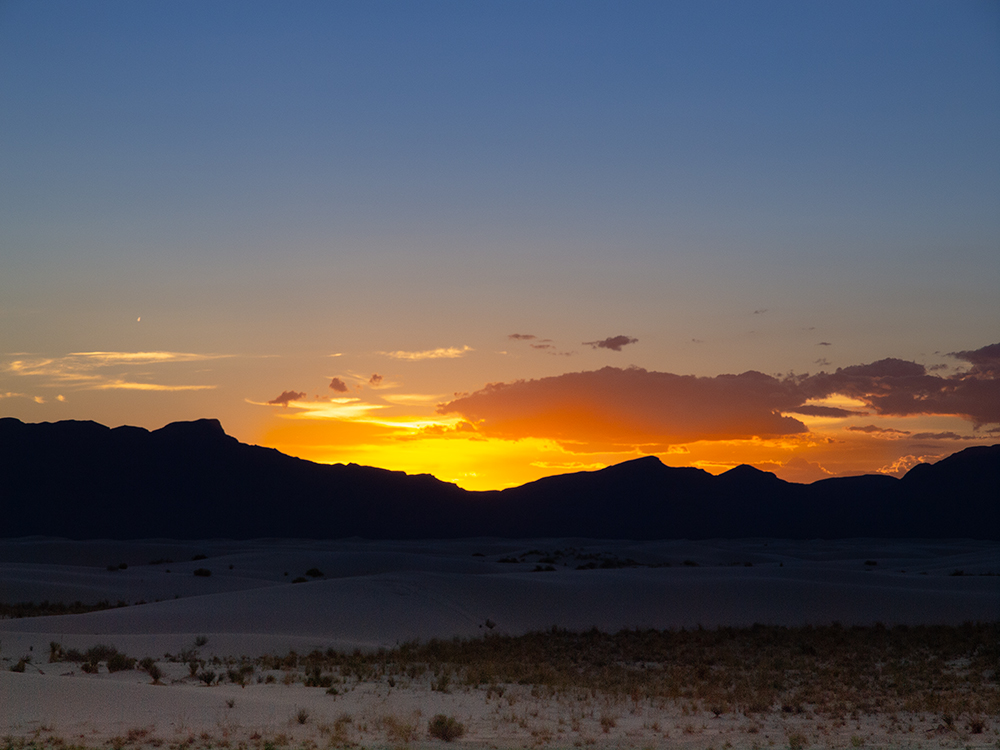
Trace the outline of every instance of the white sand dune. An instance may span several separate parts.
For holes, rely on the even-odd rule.
[[[23,539],[0,541],[0,601],[125,601],[129,606],[84,614],[0,620],[0,730],[22,735],[52,721],[82,736],[106,737],[129,726],[216,727],[238,715],[240,727],[287,727],[297,701],[333,716],[329,701],[294,686],[225,686],[208,690],[185,681],[166,687],[148,685],[141,675],[81,675],[71,664],[46,664],[50,640],[81,650],[102,642],[136,657],[161,656],[190,648],[197,636],[207,637],[203,657],[391,646],[410,640],[480,635],[487,631],[516,634],[558,626],[572,630],[778,624],[957,624],[967,621],[1000,621],[1000,544],[962,540],[846,540],[824,541],[736,540],[633,542],[568,539],[519,541],[487,539],[407,542],[270,540],[174,542],[167,540],[112,542]],[[419,699],[398,692],[391,703],[376,688],[340,702],[362,712],[376,704],[393,711],[429,710],[444,697],[424,691]],[[8,667],[26,655],[34,658],[23,674],[12,674]],[[448,704],[455,711],[473,698],[453,696]],[[219,700],[224,694],[239,703],[237,712]],[[193,575],[198,567],[212,571],[210,577]],[[490,735],[480,719],[479,739]]]

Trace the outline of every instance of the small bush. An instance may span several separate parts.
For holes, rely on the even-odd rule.
[[[152,679],[156,684],[163,675],[162,671],[151,657],[146,657],[138,662],[139,669],[147,673]]]
[[[205,636],[198,636],[195,640],[195,647],[202,647],[208,644],[208,638]]]
[[[428,733],[433,737],[449,742],[459,738],[464,734],[465,728],[463,724],[459,722],[453,717],[442,714],[437,714],[428,722]]]
[[[118,654],[117,649],[113,646],[102,644],[98,644],[88,649],[85,654],[85,659],[96,664],[97,662],[106,661]]]
[[[310,715],[308,710],[304,709],[299,709],[296,715],[296,721],[301,725],[306,724],[308,720]]]
[[[306,571],[306,575],[310,577],[317,578],[321,577],[324,575],[320,569],[313,567]]]
[[[291,582],[294,584],[307,582],[308,579],[300,576],[301,577],[297,577]]]
[[[10,669],[11,672],[21,673],[25,672],[26,665],[31,661],[27,658],[21,658],[16,664],[11,666]]]
[[[207,685],[211,685],[216,679],[216,673],[211,670],[207,670],[198,674],[198,679],[205,683]]]
[[[211,570],[204,568],[199,568],[194,571],[193,575],[201,577],[207,577],[211,576]]]
[[[807,740],[805,735],[801,733],[793,733],[788,736],[788,743],[790,750],[803,750],[807,745]]]
[[[115,653],[107,659],[107,663],[108,671],[112,673],[122,671],[130,670],[134,668],[137,660],[120,653]]]
[[[62,646],[58,642],[52,641],[50,644],[50,651],[49,662],[52,663],[62,661],[65,657],[66,653]]]

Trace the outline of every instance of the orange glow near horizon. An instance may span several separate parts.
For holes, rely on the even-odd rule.
[[[653,445],[617,446],[577,444],[529,436],[514,438],[484,436],[465,420],[447,416],[391,412],[395,409],[364,409],[359,405],[348,414],[336,408],[328,412],[316,406],[303,406],[299,413],[279,414],[262,429],[258,443],[297,457],[321,463],[354,463],[414,474],[429,474],[469,490],[494,490],[519,485],[556,474],[594,470],[646,455],[654,455],[670,467],[693,466],[717,475],[740,464],[750,464],[789,481],[806,483],[837,475],[882,472],[900,474],[919,460],[934,460],[966,446],[967,442],[951,441],[942,447],[900,445],[907,432],[929,427],[928,419],[898,418],[879,435],[851,430],[844,424],[858,419],[807,418],[811,432],[774,439],[702,440],[675,446]],[[940,417],[932,427],[944,429]],[[887,426],[891,421],[884,418],[877,421]]]

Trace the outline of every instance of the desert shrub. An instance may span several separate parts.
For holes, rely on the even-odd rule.
[[[102,661],[107,661],[119,653],[114,646],[103,644],[97,644],[86,651],[84,656],[87,661],[95,663]]]
[[[90,674],[94,674],[98,673],[99,669],[99,665],[95,662],[88,662],[82,662],[80,667],[83,672]]]
[[[249,682],[254,672],[254,668],[252,664],[242,664],[237,668],[231,668],[227,670],[227,676],[230,681],[243,687]]]
[[[200,648],[208,644],[208,638],[204,635],[196,637],[195,642],[195,646]]]
[[[197,675],[199,680],[203,682],[207,685],[211,685],[215,681],[217,676],[215,672],[211,670],[205,670]]]
[[[308,579],[304,577],[300,576],[292,580],[293,585],[294,584],[307,582]]]
[[[450,742],[461,737],[465,731],[465,727],[453,717],[442,714],[437,714],[428,722],[428,733],[435,738]]]
[[[116,653],[107,658],[107,663],[108,671],[112,673],[120,671],[124,671],[133,669],[137,660],[120,653]]]
[[[21,673],[25,672],[26,666],[30,661],[29,657],[22,658],[15,664],[10,667],[11,672]]]
[[[196,576],[203,577],[207,577],[211,576],[211,570],[204,568],[198,568],[192,573]]]
[[[313,667],[307,674],[304,684],[308,687],[320,687],[327,688],[331,687],[333,683],[333,679],[332,675],[325,675],[321,673],[320,667]]]
[[[616,727],[617,721],[615,717],[611,715],[605,714],[601,716],[600,721],[601,726],[604,733],[609,733],[611,728]]]
[[[58,642],[52,641],[50,644],[50,649],[49,662],[52,663],[62,661],[64,658],[66,653],[62,646]]]
[[[380,723],[387,736],[388,741],[395,745],[406,745],[417,739],[417,725],[399,719],[392,715],[387,715],[382,718]]]
[[[313,567],[306,571],[306,575],[310,577],[317,578],[321,577],[324,575],[320,569]]]
[[[163,675],[162,671],[151,657],[146,657],[138,662],[139,669],[147,673],[152,679],[155,684]]]
[[[793,733],[788,736],[788,744],[790,750],[803,750],[807,745],[807,739],[805,735],[801,733]]]
[[[302,725],[306,724],[308,720],[310,715],[308,710],[303,708],[298,710],[295,717],[298,724]]]
[[[197,554],[193,556],[192,556],[191,560],[194,561],[198,561],[202,560],[207,559],[207,555],[205,554]]]

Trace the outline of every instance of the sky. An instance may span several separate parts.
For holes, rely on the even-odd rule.
[[[0,0],[0,415],[33,422],[79,419],[156,429],[172,421],[216,417],[239,440],[324,463],[356,463],[431,475],[470,489],[500,489],[552,474],[600,468],[644,455],[717,473],[745,462],[794,482],[875,471],[894,475],[972,445],[1000,443],[1000,4],[988,0],[642,1],[549,0],[274,2]]]

